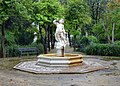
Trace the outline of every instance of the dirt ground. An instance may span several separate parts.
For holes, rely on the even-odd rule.
[[[22,58],[12,58],[0,59],[0,86],[120,86],[120,60],[101,60],[101,58],[96,58],[98,57],[92,58],[88,56],[89,57],[84,58],[84,60],[89,60],[96,61],[100,62],[101,61],[105,64],[109,66],[111,68],[107,69],[101,70],[84,74],[34,74],[21,71],[13,69],[12,68],[13,66],[22,61],[37,60],[37,59],[33,57],[29,58],[24,57]]]

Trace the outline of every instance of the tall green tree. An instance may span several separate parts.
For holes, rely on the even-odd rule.
[[[80,34],[82,26],[88,24],[92,23],[91,22],[91,19],[90,14],[89,7],[85,1],[83,0],[82,1],[78,0],[72,0],[68,2],[68,6],[66,14],[66,18],[67,24],[69,27],[68,27],[70,31],[74,36],[74,51],[75,49],[75,45],[76,35]]]
[[[94,25],[94,29],[93,30],[98,38],[101,40],[99,41],[103,40],[109,42],[107,43],[111,43],[114,44],[114,40],[119,40],[120,38],[119,36],[120,32],[119,28],[120,24],[119,21],[120,23],[120,17],[119,19],[120,13],[120,9],[119,8],[120,6],[118,1],[118,3],[114,2],[114,0],[110,1],[106,4],[106,5],[104,13],[101,15],[101,19],[100,20],[97,24],[98,25]]]
[[[5,40],[5,26],[6,22],[9,18],[10,14],[9,16],[9,7],[11,6],[10,1],[1,0],[0,3],[0,20],[1,32],[2,36],[1,45],[1,50],[2,54],[1,52],[2,56],[0,57],[5,57],[5,44],[4,46]]]
[[[114,44],[114,35],[115,35],[115,29],[119,28],[116,26],[119,25],[120,23],[119,23],[120,22],[120,18],[119,17],[120,16],[120,5],[119,5],[119,2],[117,3],[116,0],[114,2],[110,2],[107,4],[108,10],[105,14],[102,20],[103,20],[103,26],[104,26],[105,31],[107,30],[107,32],[109,32],[108,30],[110,30],[111,31],[111,37],[112,39],[109,38],[109,44],[111,42],[112,44]],[[105,21],[105,17],[108,21]],[[105,25],[104,25],[106,23],[106,27],[105,27]],[[105,28],[108,27],[107,29]],[[110,28],[110,29],[109,28]]]
[[[24,23],[27,22],[29,20],[30,20],[31,15],[30,17],[29,13],[30,11],[28,7],[30,6],[29,4],[25,4],[25,0],[20,0],[22,1],[16,0],[0,0],[0,23],[1,27],[0,25],[2,36],[2,57],[5,57],[5,47],[4,42],[5,44],[5,29],[15,29],[15,28],[19,29],[23,29],[23,27],[28,26]]]
[[[62,7],[58,1],[59,0],[42,0],[39,2],[34,3],[34,4],[33,8],[34,6],[34,10],[35,16],[34,14],[35,21],[38,25],[39,23],[39,28],[41,39],[42,39],[42,43],[44,46],[45,53],[47,53],[47,45],[50,51],[50,40],[52,43],[52,38],[53,38],[52,36],[53,34],[50,35],[51,32],[52,34],[53,21],[54,19],[63,17],[64,12],[64,8]],[[43,30],[44,28],[45,36],[43,36],[41,30],[42,32],[42,28]],[[51,36],[51,40],[50,38]],[[47,42],[48,40],[48,44]]]

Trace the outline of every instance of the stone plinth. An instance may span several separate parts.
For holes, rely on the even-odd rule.
[[[64,57],[64,47],[60,48],[55,49],[57,50],[56,56],[63,57]]]
[[[37,61],[29,61],[25,62],[22,62],[18,64],[15,66],[14,67],[14,68],[19,70],[33,73],[38,74],[80,74],[87,73],[99,70],[108,68],[108,67],[96,62],[90,61],[84,61],[82,65],[81,66],[67,67],[48,67],[44,66],[36,65]]]
[[[37,65],[43,66],[56,67],[64,67],[75,66],[82,65],[83,61],[83,59],[82,55],[76,54],[65,54],[64,57],[55,56],[57,55],[55,54],[42,54],[44,55],[40,55],[38,56],[38,60],[36,64]]]

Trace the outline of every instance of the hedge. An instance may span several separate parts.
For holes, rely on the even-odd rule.
[[[98,39],[94,36],[87,36],[89,37],[84,36],[80,39],[77,39],[77,51],[84,52],[86,46],[90,45],[92,43],[99,43]]]
[[[35,47],[39,50],[39,54],[43,53],[44,52],[44,48],[42,44],[41,43],[39,44],[34,43],[34,44],[22,46],[18,45],[14,45],[8,46],[6,48],[6,56],[9,57],[14,57],[19,56],[20,51],[19,53],[18,48],[24,48],[22,47],[26,48],[31,47]]]
[[[92,44],[88,46],[85,48],[85,53],[91,55],[97,55],[110,56],[120,56],[120,45],[104,44]]]

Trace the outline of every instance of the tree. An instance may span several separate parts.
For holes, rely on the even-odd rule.
[[[119,8],[120,6],[118,1],[117,3],[116,0],[115,0],[115,2],[112,1],[110,3],[110,1],[107,3],[105,8],[106,8],[104,12],[101,16],[101,18],[99,22],[95,25],[94,24],[94,29],[93,29],[96,35],[96,33],[99,35],[97,35],[101,41],[101,39],[105,39],[104,40],[107,38],[106,42],[107,41],[109,43],[110,43],[114,44],[114,40],[116,40],[120,39],[120,37],[118,36],[120,33],[118,32],[120,32],[119,28],[120,24],[119,21],[120,23],[120,17],[119,19],[120,13],[119,14],[120,10]],[[102,27],[102,31],[101,29]]]
[[[26,26],[25,22],[26,22],[31,18],[28,12],[29,8],[27,7],[31,5],[27,5],[25,2],[25,0],[20,0],[22,1],[16,0],[1,0],[0,3],[0,21],[2,36],[2,57],[5,57],[5,45],[4,47],[5,39],[5,29],[13,29],[18,28],[16,29],[21,29],[25,26]]]
[[[2,0],[0,2],[0,20],[1,30],[2,38],[1,43],[2,41],[1,46],[1,50],[2,54],[1,52],[2,56],[0,57],[5,57],[5,44],[4,46],[5,40],[5,24],[6,22],[9,18],[9,14],[8,9],[11,5],[10,6],[10,1],[6,1]]]
[[[114,33],[116,24],[120,22],[118,22],[119,20],[119,14],[120,16],[119,9],[120,11],[119,6],[120,5],[116,5],[119,3],[113,2],[109,2],[107,5],[107,9],[103,16],[102,17],[102,24],[105,31],[106,35],[108,39],[108,43],[110,43],[114,44]],[[112,40],[111,42],[110,35],[112,35]],[[112,33],[110,33],[111,30]]]
[[[66,16],[67,26],[69,23],[69,27],[68,27],[70,31],[74,36],[74,49],[75,51],[75,47],[76,35],[78,35],[80,33],[82,26],[87,24],[91,23],[91,18],[89,13],[90,11],[89,12],[89,7],[85,1],[75,0],[71,0],[73,1],[67,2],[69,3],[68,6],[66,14]]]
[[[108,6],[109,10],[110,8],[110,14],[109,12],[110,20],[112,25],[111,29],[112,27],[112,44],[114,44],[114,39],[115,27],[117,23],[120,24],[119,21],[120,23],[120,17],[119,19],[120,15],[120,8],[119,1],[118,0],[114,0],[114,2],[113,3],[109,3]]]
[[[44,46],[45,53],[47,53],[47,44],[50,51],[50,40],[52,43],[53,39],[52,41],[53,36],[52,31],[53,24],[53,20],[57,18],[61,18],[62,17],[64,12],[64,8],[59,4],[58,0],[42,0],[39,2],[34,3],[34,6],[32,7],[36,8],[34,10],[35,16],[34,14],[35,21],[38,25],[39,23],[40,34],[42,41],[42,43]],[[45,36],[42,35],[42,30],[43,28],[45,32]],[[44,40],[43,38],[44,36]],[[51,36],[51,40],[50,38]],[[48,39],[48,43],[47,41]]]

